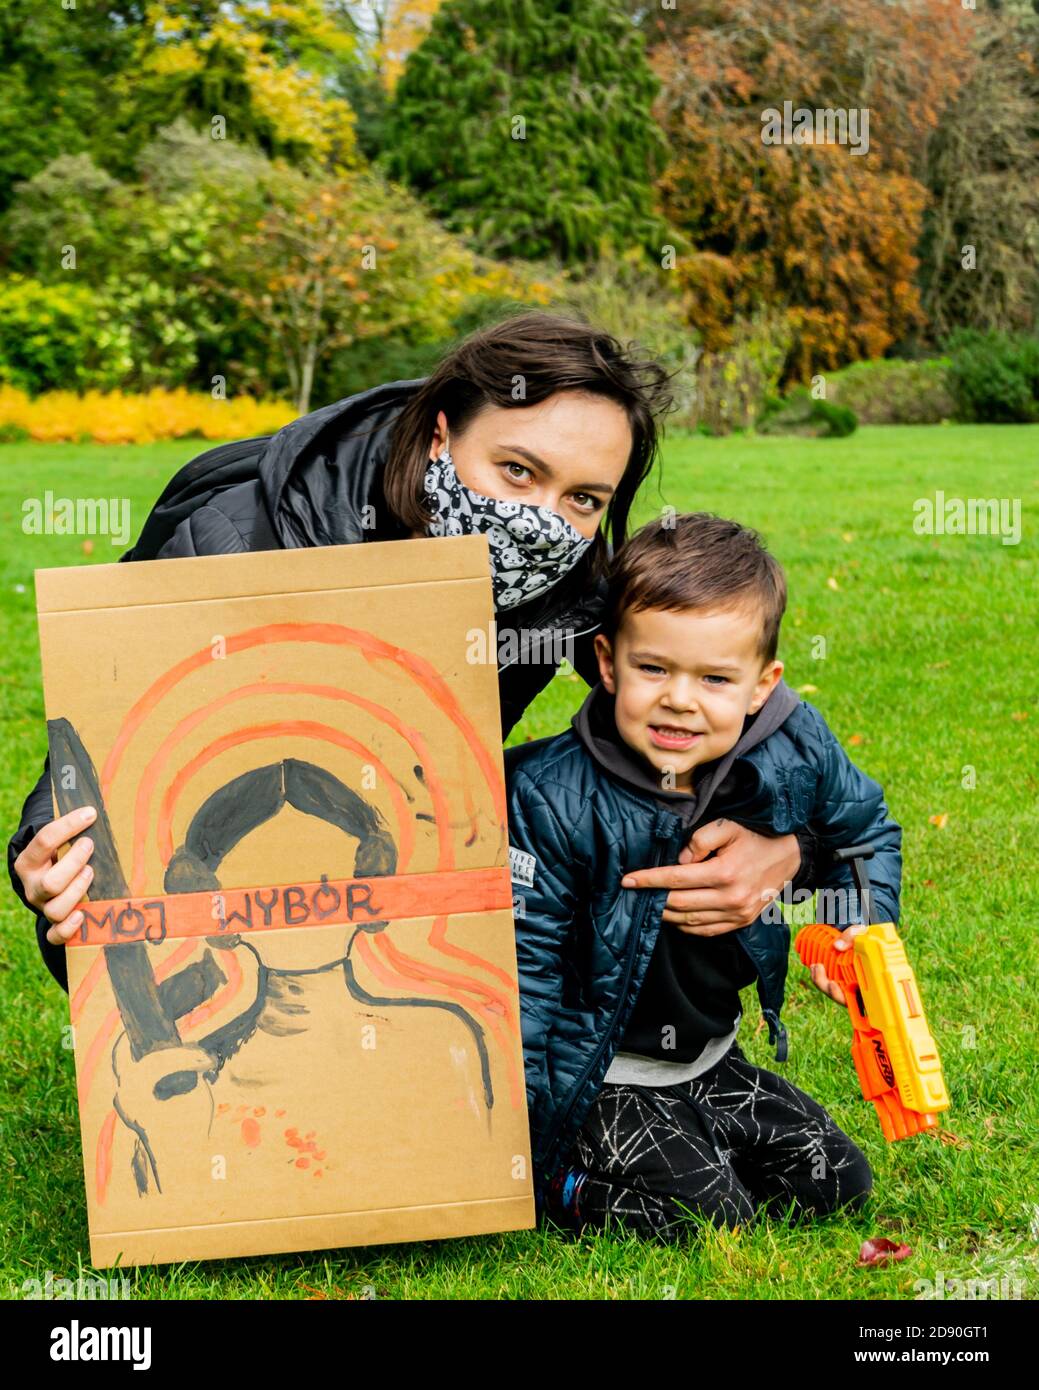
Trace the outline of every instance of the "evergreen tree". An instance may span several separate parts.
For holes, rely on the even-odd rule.
[[[668,232],[654,210],[654,180],[666,156],[666,146],[650,110],[659,85],[648,65],[643,36],[628,16],[607,0],[448,0],[434,17],[429,33],[409,57],[394,94],[381,163],[389,177],[411,184],[452,231],[471,233],[480,248],[493,256],[539,258],[554,254],[566,262],[592,260],[604,243],[623,249],[637,244],[657,253]]]
[[[15,183],[28,179],[55,158],[105,150],[109,161],[120,153],[127,141],[111,98],[112,85],[132,68],[137,31],[144,22],[145,0],[112,0],[105,4],[81,4],[74,9],[40,0],[4,0],[0,5],[0,212],[8,205]]]

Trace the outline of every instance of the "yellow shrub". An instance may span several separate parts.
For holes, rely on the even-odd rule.
[[[9,425],[25,430],[32,439],[47,442],[77,441],[85,437],[101,443],[146,443],[195,435],[211,440],[245,438],[273,433],[296,417],[296,410],[285,402],[257,401],[246,396],[219,401],[206,394],[157,388],[140,395],[92,391],[80,395],[70,392],[51,392],[32,399],[14,388],[0,385],[0,430]]]

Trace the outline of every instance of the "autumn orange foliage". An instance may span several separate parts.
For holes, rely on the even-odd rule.
[[[953,0],[907,0],[868,6],[857,0],[789,0],[781,6],[763,6],[756,0],[690,0],[650,28],[651,60],[663,86],[657,109],[673,153],[660,185],[664,213],[691,243],[677,264],[692,319],[709,351],[729,347],[734,322],[764,307],[783,309],[795,331],[788,378],[882,353],[920,322],[915,253],[928,196],[921,180],[929,136],[971,69],[972,13]],[[869,110],[868,148],[862,155],[839,143],[765,144],[762,137],[764,113],[789,101],[794,108]]]

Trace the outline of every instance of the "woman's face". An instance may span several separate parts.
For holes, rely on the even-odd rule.
[[[431,460],[437,458],[447,442],[460,483],[474,491],[497,500],[544,506],[564,517],[582,536],[593,537],[627,466],[633,442],[626,412],[617,402],[592,394],[562,391],[533,406],[510,408],[486,406],[471,421],[462,436],[451,429],[444,412],[440,411],[430,451]]]

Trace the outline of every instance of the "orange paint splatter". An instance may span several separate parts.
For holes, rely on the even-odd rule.
[[[258,1146],[261,1141],[261,1130],[259,1125],[256,1120],[250,1117],[243,1120],[241,1127],[242,1138],[247,1147],[254,1148]]]
[[[318,1149],[316,1140],[310,1136],[316,1134],[311,1130],[306,1138],[300,1137],[296,1128],[285,1132],[285,1141],[288,1146],[296,1150],[300,1156],[296,1159],[296,1166],[302,1168],[308,1168],[312,1157],[318,1161],[325,1157],[325,1152]]]

